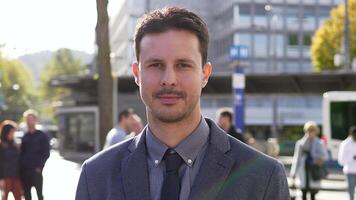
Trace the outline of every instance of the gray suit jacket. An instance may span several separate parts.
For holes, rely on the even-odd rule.
[[[235,139],[229,136],[215,124],[212,120],[206,119],[210,127],[210,135],[208,147],[200,170],[191,189],[190,200],[213,199],[230,200],[228,199],[249,200],[286,200],[290,199],[288,186],[286,176],[283,165],[277,161],[256,151]],[[76,200],[150,200],[150,194],[145,139],[145,134],[141,134],[133,139],[123,142],[95,155],[83,164],[79,182],[77,187]]]

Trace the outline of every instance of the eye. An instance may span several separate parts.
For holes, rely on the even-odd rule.
[[[182,68],[189,68],[192,66],[190,64],[186,63],[179,63],[178,62],[177,67]]]
[[[150,67],[157,68],[158,66],[158,68],[162,66],[162,64],[160,63],[152,63],[147,66]]]

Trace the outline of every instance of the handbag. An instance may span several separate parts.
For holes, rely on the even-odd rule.
[[[311,164],[310,166],[311,178],[315,181],[322,180],[320,179],[325,179],[328,174],[328,172],[326,168],[325,164],[319,165],[315,164]]]

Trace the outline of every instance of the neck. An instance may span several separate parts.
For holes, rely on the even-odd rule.
[[[34,127],[30,127],[29,130],[30,133],[34,133],[36,130]]]
[[[201,115],[200,112],[196,112],[198,113],[192,113],[191,116],[187,117],[182,120],[178,122],[170,123],[166,123],[161,121],[149,114],[147,114],[148,124],[149,127],[152,132],[160,141],[168,146],[168,147],[173,148],[175,147],[187,137],[196,129],[199,124],[201,119]]]

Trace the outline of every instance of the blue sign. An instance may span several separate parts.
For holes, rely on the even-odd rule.
[[[247,59],[249,56],[248,47],[245,45],[234,45],[230,46],[229,52],[229,56],[230,60],[236,60]]]
[[[244,98],[245,78],[243,68],[239,67],[237,67],[234,72],[233,77],[233,95],[234,93],[233,100],[234,107],[235,121],[235,125],[237,132],[242,133],[243,133],[245,129],[244,108]]]

